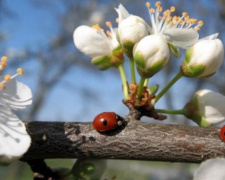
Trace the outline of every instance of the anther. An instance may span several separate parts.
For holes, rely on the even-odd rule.
[[[152,8],[148,11],[153,14],[154,12],[155,14],[155,9]]]
[[[2,83],[0,83],[0,89],[5,90],[6,88],[4,84]]]
[[[198,21],[198,26],[201,27],[204,25],[203,21]]]
[[[18,68],[17,71],[17,72],[19,75],[23,75],[24,74],[24,70],[22,68]]]
[[[8,61],[8,57],[6,56],[2,56],[1,59],[1,61]]]
[[[159,1],[158,0],[155,4],[156,7],[161,6],[161,2]]]
[[[150,8],[149,7],[151,6],[150,2],[146,2],[146,7]]]
[[[175,12],[176,8],[173,6],[171,6],[170,9],[171,12]]]
[[[108,21],[105,23],[107,27],[112,27],[112,23],[109,21]]]
[[[99,24],[95,24],[97,25],[93,25],[92,28],[97,29],[95,30],[103,31],[103,30],[100,26]]]
[[[4,78],[5,82],[9,82],[11,79],[11,75],[5,75]]]
[[[7,65],[6,61],[1,61],[0,64],[1,68],[5,68]]]

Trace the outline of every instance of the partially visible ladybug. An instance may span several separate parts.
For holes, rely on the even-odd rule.
[[[225,141],[225,125],[221,127],[220,132],[220,136],[223,141]]]
[[[104,112],[99,114],[94,118],[94,119],[92,124],[94,129],[100,132],[106,132],[115,130],[123,126],[124,124],[124,123],[123,119],[116,114],[117,113],[111,112]]]

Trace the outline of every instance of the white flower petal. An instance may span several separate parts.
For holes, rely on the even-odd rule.
[[[129,17],[131,15],[129,13],[121,3],[118,8],[119,9],[115,8],[115,9],[117,12],[119,17],[119,21],[121,21]]]
[[[162,32],[167,41],[172,44],[178,47],[183,48],[188,48],[188,47],[193,45],[194,44],[198,41],[199,35],[196,30],[192,29],[173,28],[172,28],[167,28]]]
[[[224,96],[221,94],[214,92],[213,91],[204,89],[205,90],[200,90],[196,92],[196,96],[198,100],[198,106],[202,116],[203,116],[206,121],[210,124],[216,124],[221,122],[225,120],[225,110],[224,112],[225,106],[225,96]]]
[[[13,79],[7,83],[6,84],[6,89],[0,91],[0,104],[4,106],[4,104],[5,104],[11,108],[14,109],[22,109],[28,106],[32,103],[32,93],[29,87],[22,83],[18,82]],[[2,79],[4,78],[0,76],[0,81],[4,80]]]
[[[223,158],[216,158],[214,159],[210,159],[202,163],[199,167],[195,172],[194,175],[194,179],[192,180],[224,180],[225,178],[225,159]]]
[[[74,40],[74,42],[77,48],[86,55],[92,57],[92,58],[96,57],[110,54],[111,51],[109,41],[106,35],[102,31],[92,28],[88,26],[82,25],[75,29],[73,36]]]
[[[220,33],[214,33],[216,34],[212,34],[201,39],[198,41],[205,40],[213,40],[217,38],[219,34]]]
[[[18,159],[27,151],[30,146],[31,142],[31,137],[27,134],[26,129],[24,124],[9,108],[0,106],[0,164],[7,164],[12,162]]]
[[[149,27],[145,21],[141,18],[137,16],[132,15],[130,16],[124,20],[119,22],[118,33],[121,42],[123,45],[123,42],[129,41],[135,44],[136,43],[141,40],[141,39],[149,34]]]

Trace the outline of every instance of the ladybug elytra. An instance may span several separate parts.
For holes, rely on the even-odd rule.
[[[105,112],[98,114],[94,119],[92,124],[94,129],[100,132],[105,132],[115,130],[117,127],[122,126],[123,122],[122,121],[116,113],[112,112]]]
[[[221,127],[220,130],[220,136],[223,141],[225,141],[225,125]]]

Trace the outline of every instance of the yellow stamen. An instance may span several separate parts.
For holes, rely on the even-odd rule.
[[[6,81],[4,82],[9,82],[11,79],[11,75],[5,75],[4,80]]]
[[[155,9],[152,8],[148,11],[153,14],[154,12],[155,14]]]
[[[112,27],[112,23],[109,21],[108,21],[105,23],[107,27]]]
[[[106,31],[106,33],[109,39],[112,39],[112,35],[111,35],[110,31]]]
[[[6,61],[1,61],[0,64],[1,68],[3,68],[7,67],[7,65]]]
[[[161,6],[161,2],[159,1],[158,0],[155,4],[156,7]]]
[[[203,21],[198,21],[198,26],[201,27],[204,25]]]
[[[158,8],[157,6],[157,11],[160,12],[162,12],[162,7],[160,5]]]
[[[146,6],[149,8],[151,6],[150,2],[146,2]]]
[[[0,83],[0,89],[5,90],[6,87],[5,86],[3,83]]]
[[[116,20],[116,23],[119,23],[119,18],[116,18],[115,22]]]
[[[19,75],[23,75],[24,74],[24,70],[22,68],[18,68],[17,71],[17,72]]]
[[[2,56],[1,59],[1,61],[8,61],[8,57],[6,56]]]
[[[91,27],[95,29],[103,32],[104,30],[99,26],[101,25],[98,24],[94,25]]]
[[[171,12],[175,12],[176,8],[173,6],[171,6],[170,9]]]

